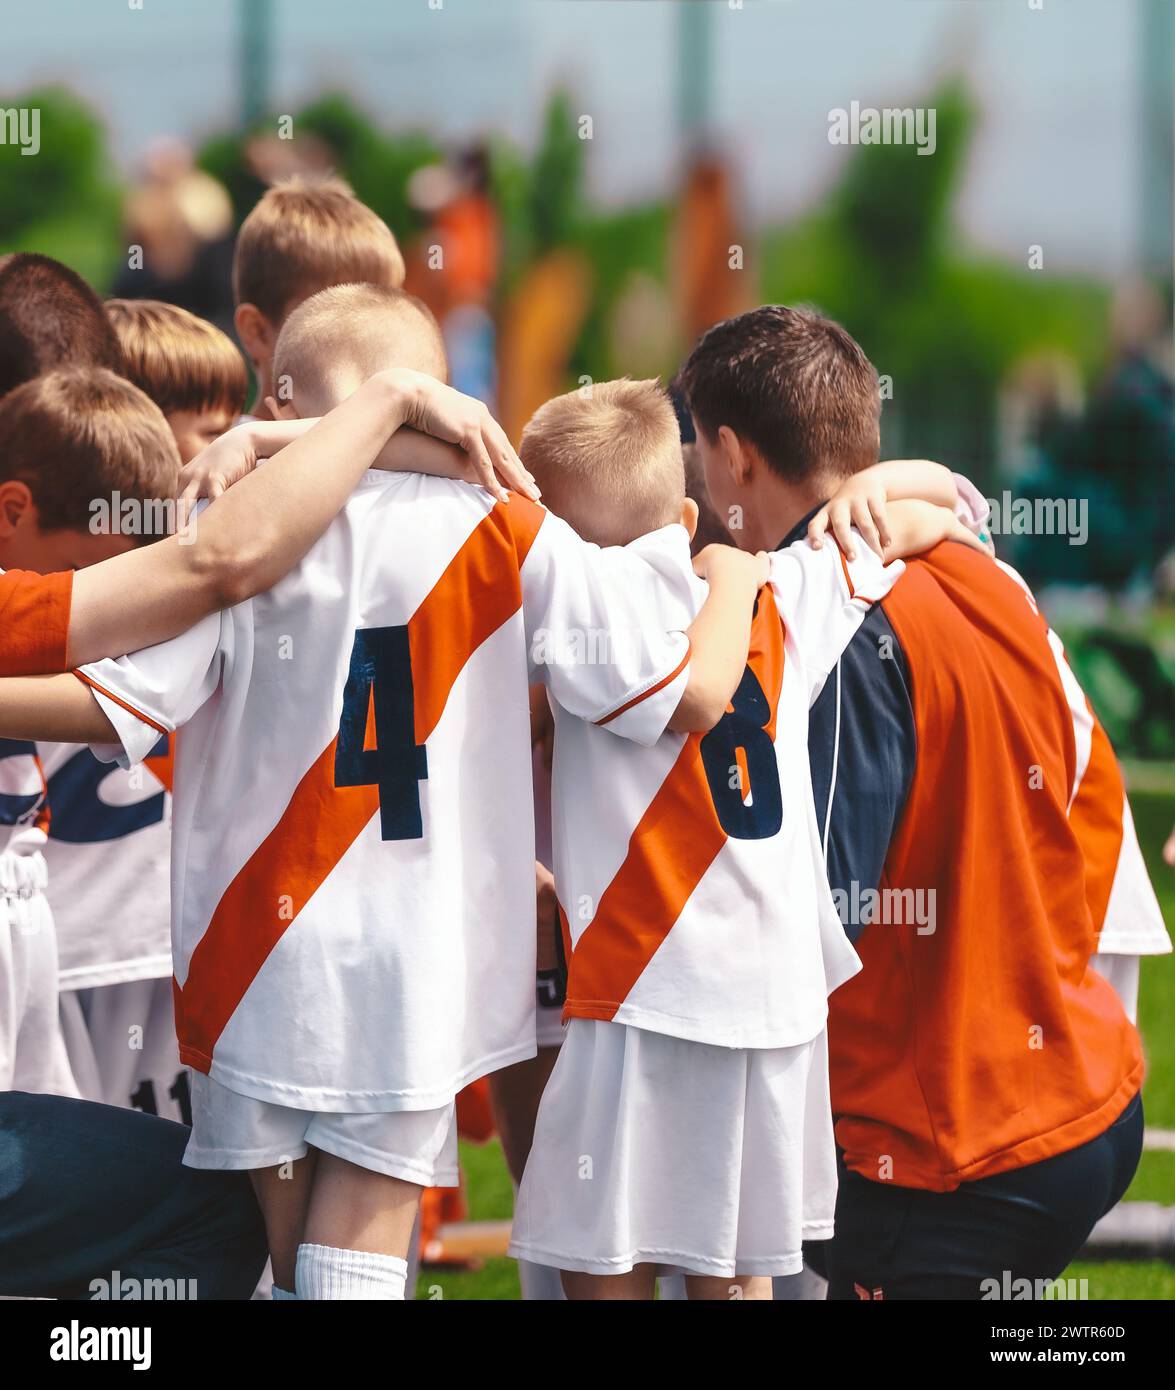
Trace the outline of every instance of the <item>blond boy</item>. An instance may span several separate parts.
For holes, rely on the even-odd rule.
[[[289,399],[273,380],[273,354],[282,325],[297,306],[312,295],[333,285],[361,282],[392,289],[401,288],[406,273],[403,257],[391,229],[338,178],[295,177],[269,188],[243,222],[237,238],[233,269],[236,332],[258,378],[254,413],[265,413],[266,398]]]
[[[248,372],[239,350],[219,328],[184,309],[161,301],[115,299],[105,302],[106,313],[118,337],[123,356],[123,373],[160,407],[175,438],[183,465],[227,431],[243,411],[248,387]]]

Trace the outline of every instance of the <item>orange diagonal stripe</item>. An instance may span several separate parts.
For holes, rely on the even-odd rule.
[[[569,955],[568,988],[564,1015],[611,1020],[664,940],[727,839],[718,819],[700,753],[701,735],[691,734],[630,838],[626,858],[602,896],[595,915]],[[784,658],[783,629],[772,597],[763,589],[754,620],[748,661],[769,703],[768,732],[774,737]],[[741,772],[745,773],[745,755],[736,750]],[[561,910],[565,944],[569,945],[566,919]]]
[[[602,895],[597,911],[571,953],[564,1016],[611,1019],[675,923],[684,906],[727,839],[713,807],[700,754],[700,735],[689,735],[675,763],[632,835],[625,861]]]

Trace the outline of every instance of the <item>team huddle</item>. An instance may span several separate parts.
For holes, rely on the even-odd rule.
[[[540,406],[514,449],[484,407],[450,388],[444,336],[427,307],[403,290],[404,263],[391,230],[334,179],[275,185],[241,226],[234,265],[235,324],[257,384],[250,415],[245,360],[225,333],[167,303],[99,300],[70,270],[41,256],[0,259],[0,819],[1,1088],[139,1108],[184,1121],[186,1169],[250,1176],[277,1299],[404,1299],[422,1190],[458,1184],[456,1096],[485,1077],[517,1194],[510,1247],[527,1297],[652,1299],[658,1277],[682,1274],[691,1299],[771,1299],[774,1281],[817,1268],[834,1298],[982,1297],[991,1278],[1056,1278],[1131,1180],[1141,1151],[1143,1050],[1134,1022],[1140,956],[1170,951],[1112,750],[1029,591],[991,552],[984,501],[968,481],[929,461],[879,462],[878,375],[849,333],[813,311],[768,306],[716,325],[696,343],[670,394],[655,381],[594,382]],[[165,512],[175,534],[139,521]]]

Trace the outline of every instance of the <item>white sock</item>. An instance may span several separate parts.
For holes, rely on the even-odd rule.
[[[420,1268],[420,1235],[421,1215],[419,1205],[410,1238],[405,1285],[403,1297],[408,1301],[415,1301]]]
[[[404,1300],[407,1265],[405,1260],[397,1257],[312,1244],[300,1244],[296,1264],[296,1297],[301,1300]]]
[[[298,1301],[298,1294],[294,1292],[288,1291],[275,1284],[271,1288],[271,1297],[273,1301]]]

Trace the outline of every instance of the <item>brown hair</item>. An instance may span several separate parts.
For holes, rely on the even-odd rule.
[[[678,378],[698,429],[712,441],[723,424],[752,444],[773,471],[794,483],[819,475],[846,476],[878,461],[880,396],[877,372],[855,340],[838,324],[809,309],[770,305],[725,320],[707,331],[695,346]]]
[[[164,415],[176,410],[222,410],[234,417],[242,413],[249,386],[249,371],[235,343],[214,324],[172,304],[165,304],[158,299],[107,299],[106,311],[122,349],[122,374],[155,402]]]
[[[244,409],[248,378],[245,362],[236,346],[220,329],[184,309],[161,301],[114,299],[106,302],[106,311],[118,337],[124,358],[123,374],[148,395],[165,414],[181,411],[203,413],[220,409],[235,417]]]
[[[444,380],[448,372],[443,340],[436,318],[422,301],[404,291],[367,284],[345,284],[324,289],[297,307],[286,322],[275,346],[273,364],[275,386],[281,399],[288,379],[303,402],[313,402],[317,411],[329,408],[333,401],[328,398],[330,378],[350,371],[362,382],[381,369],[394,366],[406,367]]]
[[[586,539],[602,545],[622,544],[680,519],[685,496],[685,474],[677,419],[669,398],[657,381],[621,379],[591,385],[551,399],[537,410],[523,430],[519,456],[539,483],[545,504]]]
[[[43,373],[67,364],[106,367],[119,372],[122,364],[118,342],[104,312],[100,299],[81,277],[60,262],[43,255],[20,253],[0,257],[0,396]]]
[[[292,305],[333,284],[366,282],[394,289],[404,284],[405,266],[397,241],[388,226],[338,178],[311,179],[299,176],[270,187],[245,219],[237,236],[233,269],[234,302],[254,304],[275,326],[279,326]]]
[[[70,368],[52,372],[24,384],[0,400],[0,481],[19,480],[30,489],[42,530],[90,530],[95,503],[111,503],[114,494],[139,501],[164,500],[173,497],[180,467],[176,443],[159,408],[132,383],[103,368]]]

